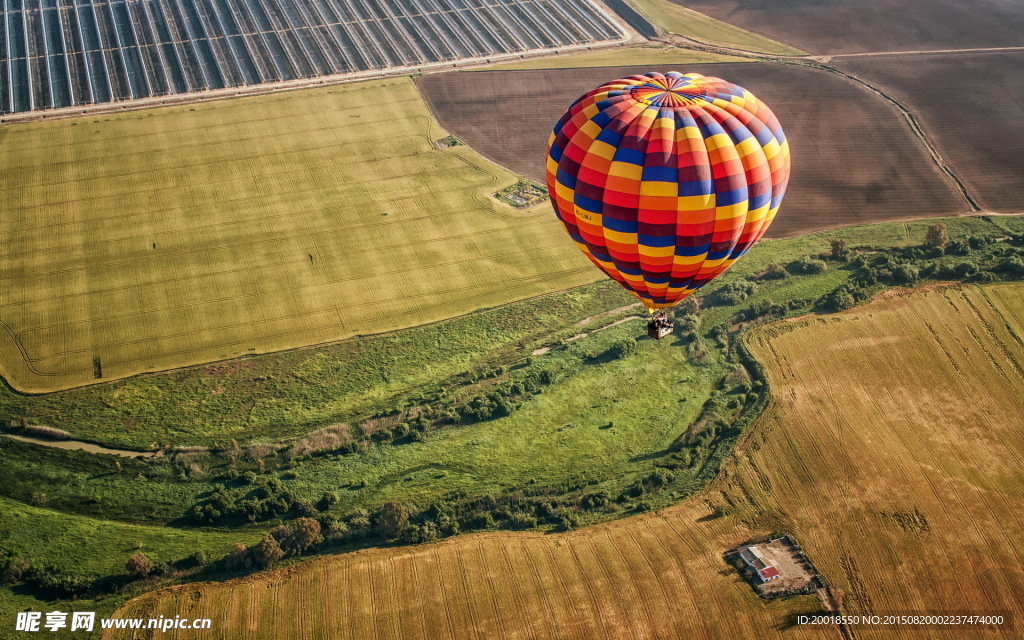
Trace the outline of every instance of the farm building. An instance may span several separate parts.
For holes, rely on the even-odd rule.
[[[756,571],[761,582],[765,582],[777,579],[781,577],[779,570],[765,558],[761,551],[756,546],[752,545],[740,550],[740,556],[746,563]]]

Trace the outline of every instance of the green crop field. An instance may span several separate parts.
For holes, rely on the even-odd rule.
[[[187,365],[389,331],[596,280],[599,275],[572,244],[546,205],[521,212],[489,196],[517,179],[464,146],[436,149],[433,142],[448,135],[433,120],[410,78],[401,78],[169,108],[3,127],[0,138],[7,152],[0,164],[0,373],[20,391],[43,392]]]

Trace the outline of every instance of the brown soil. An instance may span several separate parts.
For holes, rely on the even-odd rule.
[[[960,0],[863,0],[856,2],[845,0],[672,0],[677,3],[710,16],[812,53],[827,54],[954,48],[999,47],[1024,45],[1024,4],[1016,0],[988,0],[981,2],[964,2]]]
[[[923,130],[947,163],[967,186],[982,207],[996,211],[1015,212],[1024,209],[1024,129],[1021,122],[1024,117],[1024,51],[1005,52],[836,58],[831,64],[868,82],[902,103],[916,116]]]
[[[786,197],[768,237],[781,237],[841,226],[966,212],[968,206],[943,175],[897,109],[880,96],[836,74],[807,67],[742,63],[688,65],[679,71],[719,76],[749,89],[772,107],[787,133],[793,153],[793,174]],[[435,115],[448,130],[491,159],[519,173],[538,180],[544,179],[544,156],[550,128],[575,98],[605,81],[651,70],[645,66],[603,68],[445,73],[423,77],[418,83]]]

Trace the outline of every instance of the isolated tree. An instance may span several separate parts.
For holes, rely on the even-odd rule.
[[[846,239],[836,238],[830,241],[831,247],[831,258],[838,261],[844,261],[848,258],[849,252]]]
[[[950,239],[944,223],[936,223],[929,226],[926,237],[925,245],[929,247],[943,248],[949,243]]]
[[[139,579],[146,578],[154,572],[155,566],[153,562],[143,553],[138,553],[130,558],[125,565],[126,570],[131,577],[135,579]]]
[[[381,534],[388,539],[394,539],[398,538],[404,534],[409,525],[409,517],[410,515],[408,507],[401,503],[395,502],[387,502],[382,507],[379,513],[378,528]]]

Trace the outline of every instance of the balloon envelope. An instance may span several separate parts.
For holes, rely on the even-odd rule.
[[[650,310],[673,306],[723,272],[764,234],[779,208],[790,174],[789,146],[774,114],[749,91],[717,78],[672,72],[639,75],[607,83],[579,98],[559,120],[549,139],[546,171],[549,194],[557,214],[574,241],[597,266],[631,292]]]

